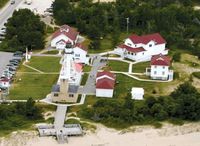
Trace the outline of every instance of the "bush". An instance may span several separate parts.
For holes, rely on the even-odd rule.
[[[173,55],[173,59],[172,57],[173,61],[178,62],[180,62],[181,58],[181,53],[177,52]]]
[[[197,78],[200,79],[200,72],[193,72],[192,75]]]

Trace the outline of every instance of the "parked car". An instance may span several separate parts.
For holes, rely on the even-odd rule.
[[[10,71],[16,71],[16,68],[10,67],[6,67],[6,69],[8,69]]]
[[[14,62],[10,62],[10,64],[14,64],[13,65],[18,67],[19,63]]]
[[[11,5],[15,4],[15,0],[11,0]]]
[[[19,67],[12,64],[9,64],[5,67],[11,67],[17,69],[15,68]]]
[[[11,64],[14,63],[19,64],[20,62],[16,60],[11,60],[9,61]]]
[[[9,60],[9,62],[20,62],[20,61],[16,59],[13,59]]]

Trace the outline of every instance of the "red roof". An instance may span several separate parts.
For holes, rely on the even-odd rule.
[[[162,55],[163,54],[159,54],[159,55],[152,56],[151,61],[151,65],[157,65],[166,66],[170,66],[170,61],[171,61],[170,57]]]
[[[135,48],[130,47],[124,44],[120,44],[122,45],[119,45],[119,47],[125,49],[130,52],[136,53],[145,51],[145,49],[143,47]]]
[[[10,80],[6,78],[2,78],[4,79],[0,79],[0,82],[10,82]]]
[[[67,25],[62,25],[64,26],[61,26],[59,30],[56,31],[53,35],[52,39],[53,39],[62,34],[63,34],[72,40],[75,41],[79,33],[80,32],[78,32],[74,29],[71,27]]]
[[[80,43],[78,43],[74,46],[77,47],[87,52],[87,48],[82,44]]]
[[[106,75],[114,79],[115,79],[115,74],[108,71],[101,71],[103,72],[98,72],[97,74],[97,78],[102,76]]]
[[[154,41],[158,44],[162,44],[167,42],[165,40],[159,33],[155,33],[153,34],[145,35],[141,36],[135,35],[130,36],[129,38],[134,44],[143,43],[141,44],[146,44],[150,42],[150,41]]]
[[[115,82],[116,81],[108,78],[101,78],[103,79],[99,79],[96,84],[96,88],[101,89],[114,89]]]

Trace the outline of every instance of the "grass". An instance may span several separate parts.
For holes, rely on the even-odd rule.
[[[200,79],[200,72],[193,72],[192,75],[197,78]]]
[[[4,7],[5,5],[9,0],[0,0],[0,8]]]
[[[32,125],[38,122],[41,122],[41,120],[38,121],[34,120],[36,121],[32,120],[28,120],[22,116],[18,115],[13,115],[15,116],[10,116],[9,118],[5,120],[1,120],[0,123],[1,124],[0,131],[0,137],[5,137],[5,136],[10,134],[11,132],[21,130],[33,130],[33,129]]]
[[[88,78],[88,74],[86,73],[85,72],[82,76],[81,85],[85,85]]]
[[[116,84],[114,92],[114,97],[118,98],[122,98],[126,97],[127,93],[130,92],[132,87],[140,87],[144,88],[145,93],[145,97],[152,96],[156,96],[167,95],[172,91],[174,90],[174,86],[178,86],[177,83],[177,81],[167,82],[161,83],[155,82],[151,82],[139,81],[122,74],[117,74],[117,81],[120,83]],[[156,93],[153,92],[156,91]]]
[[[47,51],[42,54],[46,54],[55,55],[59,53],[59,51],[57,50],[50,50],[52,51]]]
[[[149,67],[150,67],[150,62],[140,62],[142,63],[133,64],[132,71],[133,72],[138,73],[142,73],[146,72],[146,68]]]
[[[83,72],[90,72],[92,67],[88,65],[85,65],[83,69]]]
[[[59,64],[60,58],[61,57],[46,57],[42,56],[44,57],[32,57],[29,63],[26,64],[37,69],[44,72],[59,72],[61,67],[60,62]]]
[[[128,72],[129,64],[125,62],[117,61],[113,60],[109,60],[107,64],[107,68],[109,68],[113,71],[117,71]]]
[[[17,73],[16,78],[12,85],[10,89],[10,93],[8,97],[11,99],[21,100],[25,100],[31,97],[34,99],[41,99],[45,98],[48,93],[50,93],[52,86],[52,85],[56,83],[58,76],[58,75],[53,74],[49,75],[43,74],[18,74]]]
[[[112,36],[110,35],[105,36],[103,39],[100,40],[100,48],[96,50],[93,50],[89,49],[89,53],[100,53],[113,50],[114,48],[114,47],[112,43]],[[121,33],[119,37],[119,44],[123,42],[123,40],[127,38],[129,35],[130,37],[130,33],[128,34],[124,32],[125,33]],[[88,39],[87,39],[85,44],[89,45],[89,43],[92,42]]]

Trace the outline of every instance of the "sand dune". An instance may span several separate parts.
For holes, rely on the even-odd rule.
[[[133,127],[127,130],[119,131],[107,128],[101,125],[97,125],[97,129],[96,133],[87,132],[87,134],[82,137],[71,137],[69,138],[69,142],[68,144],[64,144],[61,146],[69,146],[67,145],[74,146],[200,146],[200,123],[191,123],[181,126],[174,126],[169,124],[165,124],[162,129],[155,129],[149,126],[145,126]],[[36,136],[31,136],[30,139],[22,146],[41,146],[45,145],[50,146],[59,146],[59,145],[54,138],[50,137],[44,137],[40,138]],[[13,136],[11,141],[15,141],[13,138]],[[2,145],[5,146],[12,146],[10,145]],[[15,142],[14,142],[15,146],[17,146]]]

